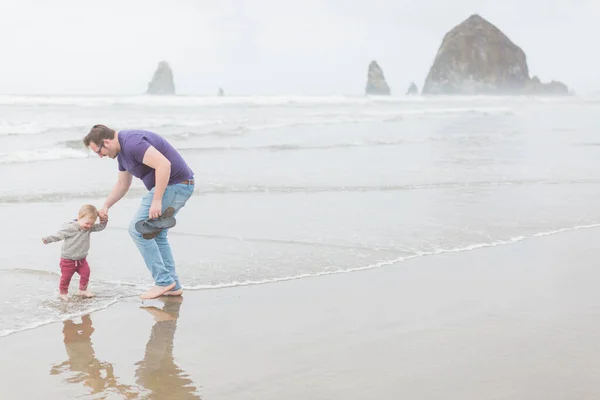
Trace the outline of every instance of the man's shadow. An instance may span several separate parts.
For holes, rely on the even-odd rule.
[[[158,399],[200,399],[197,390],[189,376],[176,365],[173,354],[174,339],[181,306],[184,298],[176,296],[163,296],[153,300],[162,303],[162,307],[148,306],[140,307],[153,316],[156,322],[152,328],[150,336],[146,346],[144,359],[136,363],[136,382],[149,391],[148,396],[143,398]]]
[[[137,397],[138,392],[131,386],[118,383],[117,379],[114,374],[114,370],[111,363],[100,361],[96,358],[91,339],[92,334],[94,331],[90,314],[81,317],[82,322],[78,324],[72,320],[68,320],[63,323],[63,329],[64,343],[68,359],[60,364],[56,364],[51,367],[50,375],[69,374],[69,376],[64,380],[68,383],[81,383],[91,389],[90,395],[108,391],[120,393],[125,399],[132,399]]]

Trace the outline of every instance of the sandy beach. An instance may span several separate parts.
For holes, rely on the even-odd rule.
[[[3,398],[31,398],[60,399],[72,398],[241,399],[528,399],[588,399],[600,396],[600,386],[595,373],[600,365],[597,331],[600,326],[600,294],[597,289],[597,244],[600,237],[599,229],[584,229],[521,241],[513,244],[424,257],[384,268],[262,285],[190,292],[180,302],[163,298],[144,303],[134,298],[101,311],[62,323],[55,323],[0,339],[0,349],[6,362],[0,366],[3,383]]]

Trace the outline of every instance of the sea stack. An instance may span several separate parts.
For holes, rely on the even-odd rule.
[[[568,88],[562,83],[553,81],[549,84],[543,84],[538,79],[529,77],[529,71],[524,51],[495,26],[479,15],[474,14],[452,29],[445,35],[424,83],[423,94],[548,94],[568,94]]]
[[[365,91],[367,95],[390,95],[391,93],[390,89],[386,81],[382,70],[376,61],[372,61],[368,68],[368,77]]]
[[[173,73],[169,65],[166,61],[160,61],[151,81],[148,84],[147,94],[156,95],[175,95],[175,87],[174,82]]]

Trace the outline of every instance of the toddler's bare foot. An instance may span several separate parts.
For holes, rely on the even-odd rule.
[[[169,291],[175,287],[175,281],[171,284],[166,286],[154,286],[140,296],[141,299],[151,299],[159,297],[164,294],[164,293]]]
[[[64,301],[68,301],[68,295],[66,294],[61,294],[60,293],[59,298]]]
[[[88,298],[91,298],[95,296],[93,293],[87,290],[80,290],[79,293],[80,296]]]
[[[181,296],[183,293],[183,289],[180,289],[176,290],[172,290],[167,292],[162,295],[166,296]]]

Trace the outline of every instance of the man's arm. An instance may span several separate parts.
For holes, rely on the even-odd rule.
[[[151,145],[144,154],[143,163],[155,170],[155,184],[153,201],[149,211],[149,219],[159,218],[162,213],[162,198],[170,179],[171,165],[170,161],[162,154]]]
[[[130,187],[132,182],[133,175],[126,171],[119,171],[117,182],[114,186],[110,193],[105,201],[102,212],[107,213],[108,209],[111,207],[117,202],[126,194]],[[105,215],[101,217],[105,217]]]

